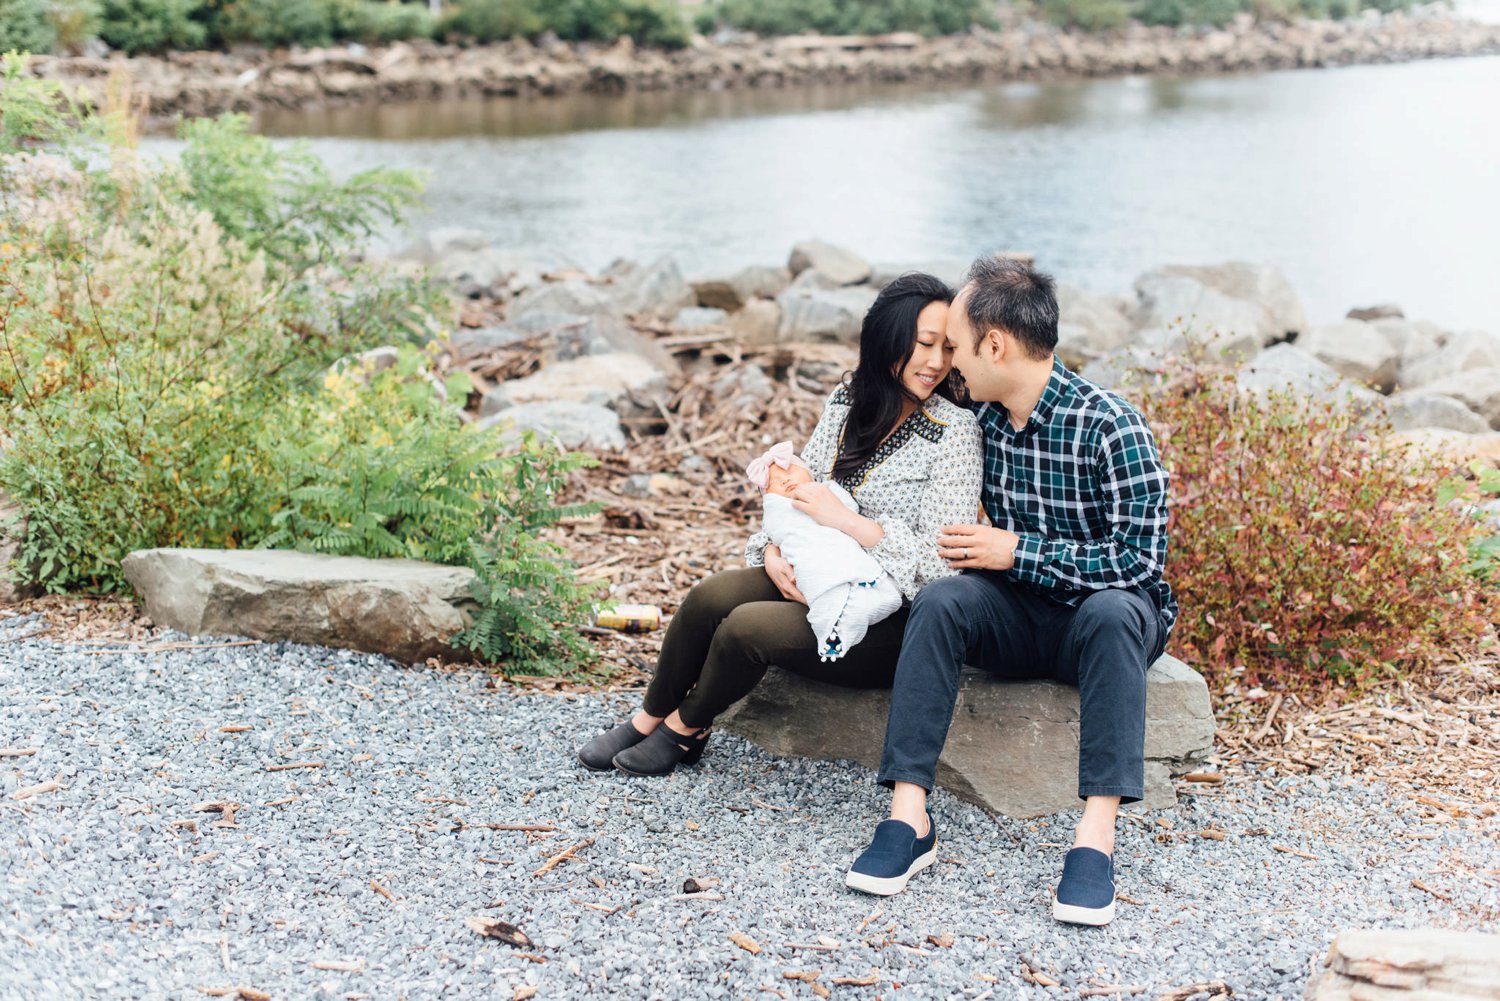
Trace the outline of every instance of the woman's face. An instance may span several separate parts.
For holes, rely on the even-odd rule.
[[[940,301],[932,301],[918,315],[914,349],[912,355],[899,375],[902,385],[920,401],[926,401],[948,376],[952,366],[955,347],[946,334],[948,305]]]

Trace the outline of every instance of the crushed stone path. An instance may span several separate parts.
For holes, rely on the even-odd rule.
[[[284,644],[213,646],[201,640],[127,653],[27,638],[38,622],[0,620],[0,999],[205,997],[207,990],[244,986],[279,999],[553,998],[960,998],[1077,997],[1095,987],[1141,987],[1144,998],[1195,983],[1225,981],[1236,998],[1294,998],[1340,928],[1435,926],[1494,931],[1500,923],[1500,847],[1488,822],[1415,805],[1398,791],[1345,780],[1238,775],[1122,824],[1116,862],[1122,903],[1111,927],[1091,930],[1054,924],[1047,905],[1075,817],[1000,820],[940,792],[934,799],[941,860],[896,898],[876,899],[846,890],[842,875],[881,816],[885,794],[857,764],[775,759],[743,740],[718,734],[700,766],[656,780],[590,773],[574,762],[573,747],[630,710],[622,695],[547,696],[494,685],[488,675],[403,667],[378,656]],[[467,927],[473,917],[515,924],[531,943],[515,947]],[[683,895],[686,879],[718,880],[705,894]]]

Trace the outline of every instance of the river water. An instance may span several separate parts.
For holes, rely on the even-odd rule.
[[[1389,301],[1453,329],[1500,327],[1500,56],[1401,64],[1187,79],[1145,78],[953,88],[867,86],[736,92],[588,96],[531,101],[481,100],[264,114],[256,126],[270,136],[303,137],[341,173],[381,163],[429,172],[428,200],[412,229],[451,224],[483,230],[498,246],[547,251],[597,270],[614,258],[674,255],[687,272],[783,261],[794,240],[814,236],[847,246],[878,262],[965,258],[989,249],[1025,250],[1063,279],[1100,293],[1128,293],[1134,276],[1156,264],[1254,260],[1280,265],[1301,295],[1313,322],[1336,320],[1351,306]]]

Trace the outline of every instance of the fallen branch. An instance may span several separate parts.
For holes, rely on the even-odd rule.
[[[199,986],[197,990],[206,995],[214,997],[236,997],[246,1001],[270,1001],[272,994],[247,986],[241,985],[232,987],[218,988]]]
[[[575,853],[593,844],[596,840],[594,836],[591,836],[549,858],[540,868],[533,873],[533,877],[540,877],[549,872],[562,862],[573,858]]]
[[[280,764],[268,766],[266,770],[272,772],[300,769],[313,769],[325,767],[325,763],[321,761],[310,761],[308,762],[301,762]]]
[[[1078,992],[1081,997],[1087,997],[1117,995],[1132,995],[1142,993],[1147,989],[1144,985],[1112,985],[1080,989]]]
[[[1205,993],[1211,995],[1231,995],[1233,991],[1228,984],[1220,980],[1191,984],[1170,990],[1160,995],[1156,1001],[1184,1001],[1198,994]]]
[[[759,955],[762,951],[761,947],[755,940],[740,932],[732,932],[729,936],[730,941],[740,948],[753,955]]]
[[[322,960],[310,962],[309,967],[316,970],[342,972],[362,972],[365,966],[364,959],[358,960]]]
[[[11,757],[28,757],[38,753],[39,748],[0,748],[0,758]]]
[[[1311,860],[1319,860],[1318,856],[1286,846],[1278,844],[1274,844],[1270,847],[1275,851],[1282,853],[1291,854],[1304,859]]]
[[[10,799],[16,801],[24,800],[36,795],[58,791],[61,787],[57,780],[52,780],[35,785],[17,789],[10,795]]]
[[[376,892],[391,902],[396,902],[396,898],[391,891],[370,877],[369,882],[370,887]]]

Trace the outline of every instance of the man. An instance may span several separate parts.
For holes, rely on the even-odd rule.
[[[938,539],[941,555],[963,574],[928,584],[913,601],[898,664],[879,780],[893,789],[891,818],[877,826],[873,840],[848,873],[847,885],[873,894],[892,895],[935,859],[936,833],[925,802],[954,711],[960,670],[966,661],[1006,679],[1052,678],[1080,688],[1079,796],[1085,805],[1052,907],[1057,920],[1092,925],[1108,924],[1114,911],[1112,854],[1118,807],[1144,796],[1145,671],[1162,651],[1178,609],[1162,574],[1167,548],[1167,477],[1147,423],[1131,405],[1072,373],[1055,358],[1058,308],[1052,279],[1014,261],[988,258],[976,261],[949,312],[947,333],[985,437],[984,509],[991,525],[947,525]]]

